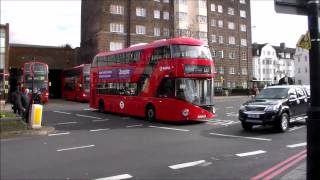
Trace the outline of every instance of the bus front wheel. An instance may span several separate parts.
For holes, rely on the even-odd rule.
[[[155,109],[152,105],[148,105],[146,109],[145,116],[146,116],[146,120],[151,122],[156,120],[155,119],[156,114]]]
[[[104,112],[104,104],[103,100],[100,100],[99,103],[99,107],[98,108],[99,112]]]

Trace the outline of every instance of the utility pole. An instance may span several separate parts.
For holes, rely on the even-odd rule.
[[[320,176],[320,99],[317,93],[320,93],[320,70],[319,72],[320,64],[320,48],[319,25],[319,0],[307,0],[308,22],[308,27],[310,34],[311,44],[311,48],[309,52],[310,62],[310,81],[311,97],[310,108],[308,109],[307,128],[307,179],[309,180],[318,179]]]

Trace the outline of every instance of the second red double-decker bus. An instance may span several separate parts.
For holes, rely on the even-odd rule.
[[[90,86],[90,107],[105,111],[143,117],[150,121],[157,119],[169,121],[183,121],[194,120],[201,121],[211,119],[215,117],[215,111],[213,99],[214,91],[213,83],[214,73],[214,64],[208,47],[202,41],[191,38],[173,38],[175,39],[160,40],[144,45],[138,45],[123,49],[111,52],[104,52],[97,54],[93,60],[91,67]]]
[[[90,78],[89,76],[90,68],[90,64],[82,64],[82,65],[67,69],[62,72],[62,95],[66,100],[85,101],[89,101],[89,82]]]
[[[41,93],[41,103],[47,103],[49,99],[49,87],[48,72],[49,74],[48,65],[44,63],[37,61],[32,61],[24,63],[22,70],[23,70],[22,79],[22,87],[30,89],[30,94],[32,91],[32,87],[35,94],[35,91]]]

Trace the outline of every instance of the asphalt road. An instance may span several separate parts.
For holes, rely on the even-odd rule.
[[[97,179],[101,178],[128,179],[244,179],[250,179],[259,175],[268,175],[277,179],[283,177],[288,170],[295,167],[293,162],[289,167],[289,159],[306,148],[306,129],[303,123],[293,125],[287,133],[277,133],[268,127],[257,127],[249,132],[244,132],[237,118],[237,112],[240,105],[248,97],[231,97],[223,98],[216,98],[217,118],[209,122],[201,123],[182,123],[148,122],[140,118],[128,117],[115,114],[99,113],[89,108],[87,104],[60,100],[53,100],[44,107],[43,124],[47,126],[54,126],[57,131],[47,136],[32,136],[1,140],[1,164],[0,179]],[[282,172],[265,172],[270,168],[278,164]],[[260,174],[264,172],[268,174]]]

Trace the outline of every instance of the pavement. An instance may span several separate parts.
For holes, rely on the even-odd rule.
[[[306,160],[302,161],[304,162],[300,162],[297,167],[290,171],[286,173],[287,174],[283,176],[280,180],[306,180]]]

